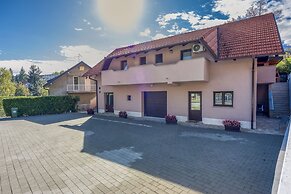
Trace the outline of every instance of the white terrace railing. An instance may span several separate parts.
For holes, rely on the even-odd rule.
[[[67,92],[92,92],[96,91],[96,86],[91,84],[68,84],[67,87]]]

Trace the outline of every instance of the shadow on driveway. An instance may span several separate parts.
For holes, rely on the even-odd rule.
[[[240,133],[228,132],[212,129],[205,129],[195,128],[177,125],[168,125],[161,123],[146,121],[139,121],[131,119],[122,119],[114,117],[102,116],[94,116],[81,125],[60,125],[63,127],[80,131],[84,131],[84,143],[82,151],[90,154],[143,172],[187,187],[194,190],[207,193],[270,193],[271,191],[274,174],[277,158],[282,140],[282,136],[245,133]]]

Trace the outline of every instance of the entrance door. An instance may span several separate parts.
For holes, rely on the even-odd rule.
[[[114,96],[112,92],[108,93],[103,94],[105,95],[105,112],[114,112],[114,107],[113,109],[114,105]]]
[[[202,92],[189,92],[189,120],[200,121],[202,121]]]

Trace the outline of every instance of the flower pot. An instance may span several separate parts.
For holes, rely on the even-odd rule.
[[[225,124],[225,130],[228,131],[240,132],[240,127],[234,126],[236,127],[232,126],[226,126]]]
[[[177,120],[166,120],[166,124],[177,124]]]

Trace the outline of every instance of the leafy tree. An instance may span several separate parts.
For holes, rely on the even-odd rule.
[[[40,68],[35,65],[31,65],[30,69],[28,73],[28,76],[29,90],[31,94],[31,95],[36,96],[41,96],[42,92],[41,94],[43,83],[43,81],[41,77],[41,72]]]
[[[48,90],[47,90],[43,88],[42,88],[41,92],[41,96],[48,96]]]
[[[23,67],[22,67],[18,75],[15,76],[15,81],[18,83],[26,84],[28,80],[28,76],[25,71]]]
[[[23,84],[22,83],[18,83],[16,86],[15,96],[27,96],[31,93],[29,93],[29,89]]]
[[[10,80],[12,80],[12,76],[10,71],[4,68],[0,68],[0,96],[14,96],[16,88],[15,89],[15,84]]]
[[[279,73],[287,73],[287,74],[291,73],[291,58],[287,58],[283,59],[280,63],[278,63],[276,67]]]

